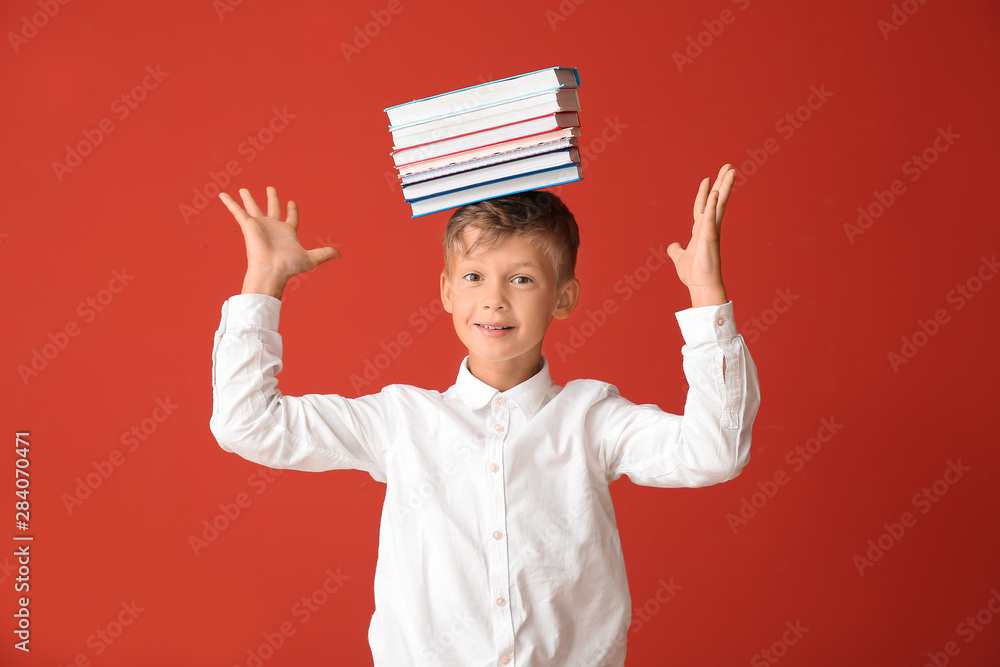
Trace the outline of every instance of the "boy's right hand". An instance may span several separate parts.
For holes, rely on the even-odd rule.
[[[280,204],[275,188],[267,187],[267,216],[263,213],[247,189],[239,189],[243,202],[243,208],[224,192],[219,196],[241,227],[245,239],[248,265],[242,293],[253,293],[266,294],[280,299],[285,285],[295,275],[309,271],[328,260],[340,257],[339,251],[331,246],[306,250],[299,242],[297,236],[298,219],[297,206],[290,200],[287,205],[287,217],[285,221],[280,220]]]

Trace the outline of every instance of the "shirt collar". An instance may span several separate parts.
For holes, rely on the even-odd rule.
[[[461,363],[455,386],[458,395],[469,409],[478,410],[488,405],[494,397],[501,393],[515,404],[529,421],[536,414],[555,385],[551,377],[547,358],[542,357],[543,364],[540,371],[527,380],[505,392],[500,392],[477,378],[468,370],[468,355]]]

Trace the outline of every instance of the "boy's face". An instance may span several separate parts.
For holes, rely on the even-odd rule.
[[[533,240],[512,236],[495,249],[477,248],[471,256],[458,253],[453,257],[451,272],[441,275],[441,295],[445,310],[453,315],[453,321],[457,334],[469,351],[469,370],[478,377],[529,371],[523,382],[540,369],[542,340],[552,318],[566,318],[575,307],[579,296],[579,284],[574,278],[557,287],[555,268],[551,259]],[[477,238],[479,230],[467,230],[462,240],[464,248],[470,248]]]

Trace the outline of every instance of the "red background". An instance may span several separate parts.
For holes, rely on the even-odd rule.
[[[392,172],[384,106],[559,64],[580,69],[585,180],[559,189],[581,223],[582,305],[570,320],[553,325],[546,348],[557,383],[589,376],[614,382],[629,399],[680,412],[685,391],[674,312],[689,305],[671,265],[654,272],[628,298],[614,286],[644,263],[651,247],[687,240],[698,181],[731,160],[745,178],[730,200],[723,236],[726,283],[760,374],[763,395],[749,467],[733,482],[705,489],[665,491],[616,482],[614,493],[634,601],[647,617],[630,632],[629,665],[772,665],[760,651],[774,651],[783,665],[1000,665],[1000,621],[986,605],[1000,581],[997,532],[996,331],[1000,279],[976,283],[976,273],[1000,248],[994,213],[999,10],[991,1],[902,3],[898,30],[879,30],[895,11],[893,2],[812,3],[771,1],[417,3],[353,2],[244,2],[223,13],[211,1],[150,3],[70,2],[46,19],[38,3],[18,0],[0,6],[4,200],[0,253],[4,302],[4,440],[0,549],[1,664],[122,665],[241,665],[285,621],[295,629],[264,665],[371,664],[367,643],[382,487],[362,472],[283,473],[264,488],[254,465],[221,450],[210,433],[212,341],[223,301],[239,290],[246,261],[238,225],[216,199],[186,219],[182,211],[232,159],[240,172],[225,189],[249,187],[261,202],[267,185],[299,203],[305,245],[335,244],[344,257],[290,285],[283,306],[284,393],[356,393],[350,381],[404,330],[414,339],[362,394],[395,381],[446,389],[464,352],[444,316],[417,332],[420,310],[436,301],[444,212],[411,221]],[[14,650],[14,432],[31,432],[31,654]],[[242,492],[252,503],[197,555],[189,541]],[[307,621],[293,614],[294,604],[323,586],[327,568],[349,578]],[[106,117],[114,129],[69,173],[53,167]],[[178,407],[132,452],[119,439],[168,399]],[[295,116],[251,161],[240,144],[267,126],[275,107]],[[785,457],[820,432],[823,418],[843,425],[800,470]],[[618,309],[571,354],[557,352],[608,298]],[[67,508],[66,498],[118,450],[121,464],[85,499]],[[901,193],[861,235],[848,236],[860,208],[887,201],[895,180]],[[142,84],[147,66],[167,73],[123,119],[120,97]],[[889,361],[940,308],[942,320],[903,364]],[[21,374],[67,324],[78,327],[37,374]],[[97,639],[132,601],[143,610],[110,645]],[[135,277],[118,293],[102,292],[120,269]],[[889,549],[868,567],[856,563],[880,539]],[[730,525],[744,500],[760,505],[748,522]],[[884,534],[907,511],[915,519],[898,539]],[[958,135],[943,153],[933,148],[939,127]],[[905,162],[927,150],[927,171],[907,172]],[[991,620],[970,636],[961,624],[976,614]],[[956,284],[979,290],[958,309]],[[114,297],[90,317],[86,299]],[[969,470],[942,483],[950,462]],[[663,581],[681,588],[662,606]],[[689,48],[694,58],[678,67],[673,54]],[[831,95],[806,107],[813,86]],[[803,636],[783,635],[787,623],[808,628]],[[800,113],[790,137],[781,118]],[[937,502],[913,500],[926,486]],[[364,46],[345,55],[343,42]]]

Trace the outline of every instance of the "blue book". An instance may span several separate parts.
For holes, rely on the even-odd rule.
[[[465,188],[410,202],[413,218],[483,200],[515,193],[544,188],[582,179],[581,164],[572,164],[564,166]]]

